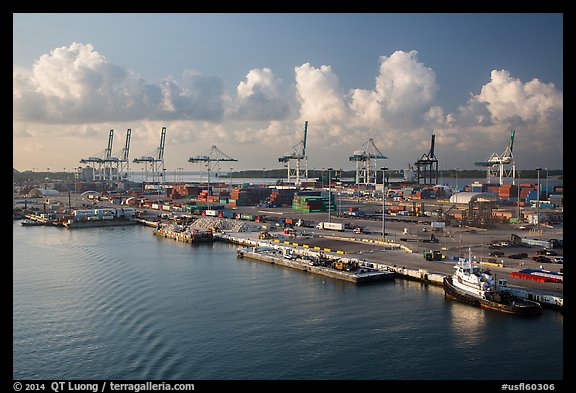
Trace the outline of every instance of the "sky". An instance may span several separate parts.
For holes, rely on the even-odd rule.
[[[202,171],[201,164],[188,162],[189,157],[207,154],[213,144],[238,162],[220,164],[229,170],[283,168],[278,158],[299,149],[306,120],[308,124],[307,152],[309,168],[355,169],[350,156],[368,146],[370,139],[386,158],[380,165],[402,170],[429,152],[432,133],[440,169],[482,169],[474,164],[504,152],[515,129],[513,152],[517,169],[563,169],[563,13],[285,13],[89,14],[61,13],[48,14],[14,13],[13,18],[13,167],[19,170],[68,171],[81,165],[79,160],[104,153],[110,130],[114,129],[113,155],[123,150],[127,128],[131,130],[130,159],[154,154],[159,146],[162,126],[167,128],[164,156],[166,170]],[[139,171],[142,164],[131,164],[131,170]]]

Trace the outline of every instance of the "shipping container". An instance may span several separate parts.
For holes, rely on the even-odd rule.
[[[344,224],[340,223],[324,222],[322,222],[317,225],[318,230],[319,229],[323,229],[340,231],[344,231]]]
[[[135,215],[136,213],[136,209],[134,208],[119,208],[121,209],[117,209],[117,215],[119,216],[130,217]]]
[[[222,211],[222,217],[226,218],[230,218],[230,219],[234,218],[234,213],[230,211]]]

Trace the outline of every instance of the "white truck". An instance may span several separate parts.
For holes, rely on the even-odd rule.
[[[315,227],[318,229],[332,230],[339,231],[344,231],[344,224],[342,223],[325,222],[321,222]]]

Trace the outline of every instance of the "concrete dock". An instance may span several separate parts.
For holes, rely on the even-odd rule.
[[[385,273],[391,273],[397,278],[418,281],[426,285],[442,286],[444,277],[453,274],[455,261],[435,262],[426,261],[419,252],[414,252],[405,246],[396,245],[386,242],[376,241],[368,242],[342,239],[333,235],[329,235],[327,244],[332,248],[313,246],[315,239],[292,239],[300,241],[262,240],[258,239],[257,233],[214,233],[215,239],[253,248],[275,248],[281,250],[289,248],[302,255],[315,255],[319,251],[332,258],[342,258],[355,261],[360,265]],[[517,280],[509,288],[518,296],[540,302],[543,306],[563,311],[563,293],[552,289],[548,290],[542,284],[561,288],[562,284],[551,283],[523,282],[527,280]],[[281,254],[271,259],[253,252],[248,255],[245,251],[244,256],[298,269],[312,271],[308,266],[298,265],[290,266],[290,260],[285,260]],[[347,245],[351,242],[355,245],[360,244],[364,245],[363,251],[347,252]],[[492,268],[498,275],[511,281],[505,268]],[[332,275],[333,278],[347,279],[339,275]],[[347,281],[357,282],[355,278],[351,278]],[[320,275],[326,272],[317,271]],[[521,286],[515,283],[520,281]]]
[[[283,257],[281,249],[275,249],[268,247],[265,249],[257,247],[249,247],[245,248],[238,248],[237,253],[239,258],[249,258],[308,272],[325,276],[336,279],[352,282],[357,284],[394,279],[395,273],[388,271],[382,271],[375,269],[366,267],[362,267],[352,272],[342,271],[327,267],[321,266],[315,266],[301,259],[287,259]]]

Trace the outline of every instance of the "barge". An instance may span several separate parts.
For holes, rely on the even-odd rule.
[[[70,229],[75,228],[86,228],[103,227],[120,226],[133,225],[138,223],[132,219],[116,218],[112,219],[106,219],[86,220],[70,219],[61,223],[61,225],[65,227]]]
[[[381,271],[341,260],[328,258],[323,254],[318,254],[316,257],[293,254],[289,248],[284,250],[271,247],[246,247],[237,249],[237,258],[249,258],[308,272],[355,283],[364,283],[394,279],[396,273],[387,271]]]

